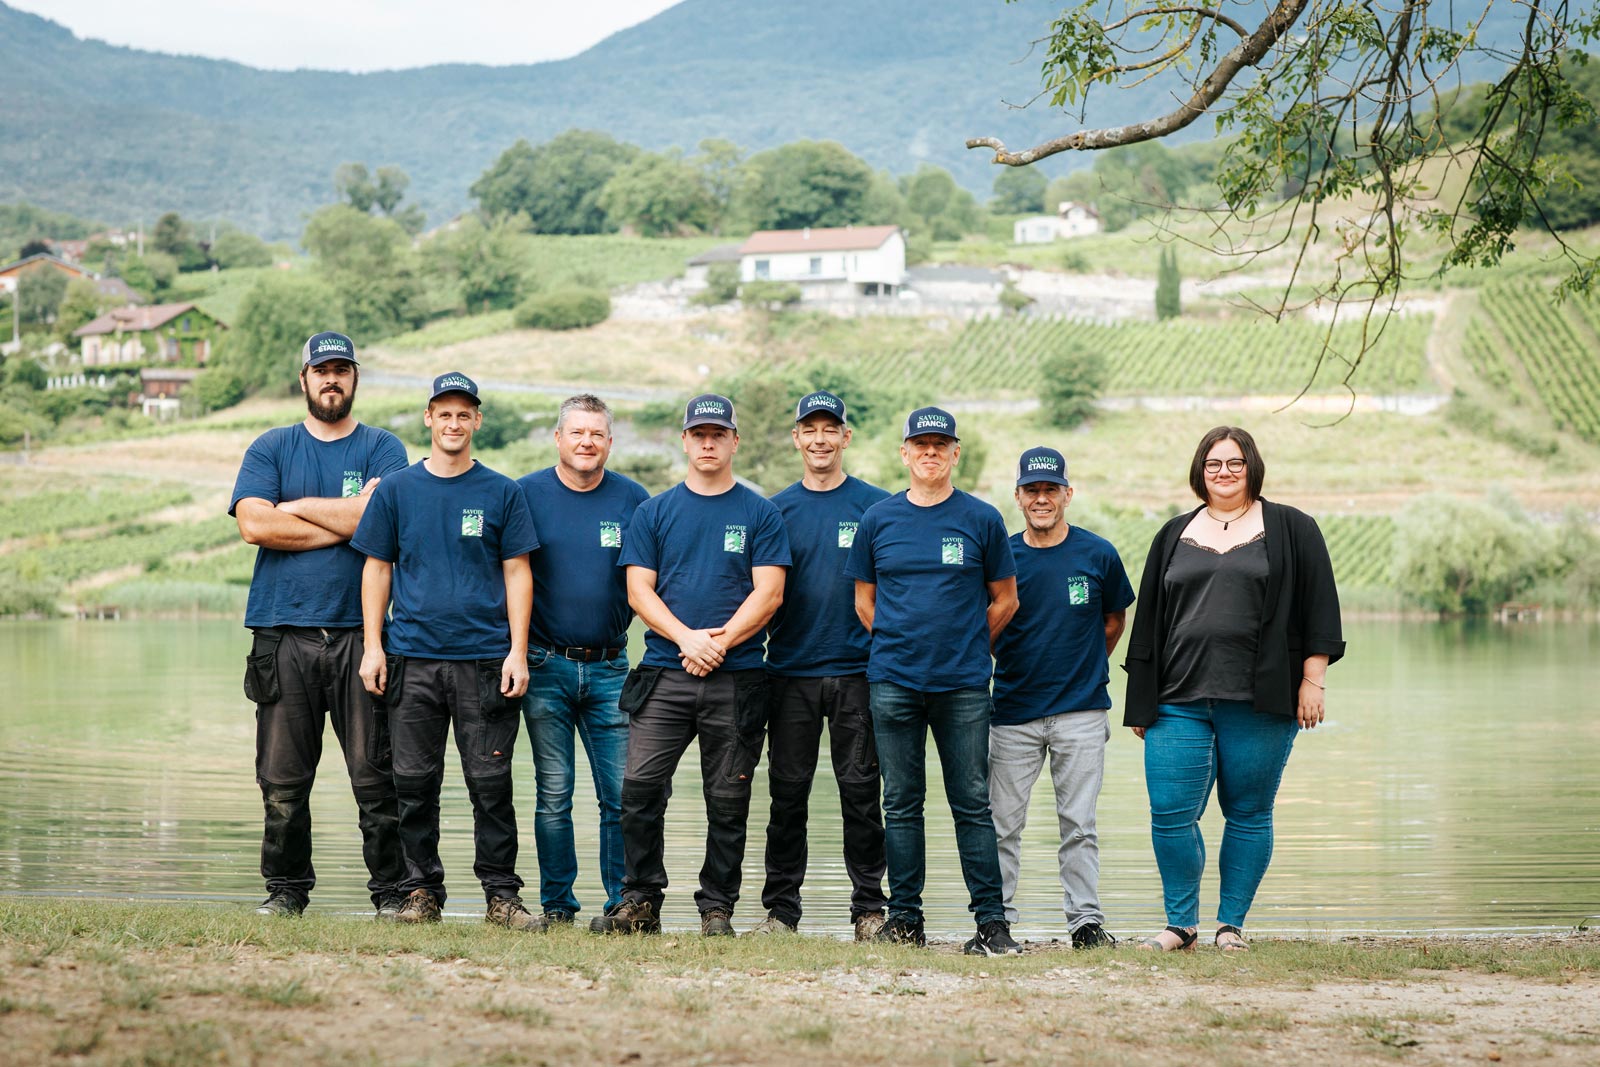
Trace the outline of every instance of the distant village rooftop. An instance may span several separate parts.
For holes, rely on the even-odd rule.
[[[197,308],[193,302],[136,307],[122,307],[111,310],[74,331],[74,336],[83,337],[119,332],[138,332],[155,330],[186,312]]]
[[[875,250],[884,245],[891,237],[900,232],[900,227],[892,225],[858,227],[808,228],[797,230],[756,231],[739,248],[741,255]]]

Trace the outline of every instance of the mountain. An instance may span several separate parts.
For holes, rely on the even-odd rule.
[[[1037,92],[1040,52],[1032,47],[1060,6],[1041,0],[881,0],[871,5],[852,0],[687,0],[567,60],[516,66],[447,65],[378,73],[268,72],[225,61],[159,54],[80,39],[59,24],[0,4],[0,202],[22,201],[127,225],[175,209],[194,219],[226,219],[272,238],[299,236],[305,214],[333,198],[331,175],[339,163],[398,164],[412,176],[411,196],[436,222],[470,205],[467,187],[519,136],[536,143],[572,127],[597,129],[655,150],[722,136],[752,151],[803,138],[838,140],[876,166],[901,175],[925,160],[949,168],[966,186],[985,196],[995,173],[985,153],[964,150],[967,136],[998,135],[1011,144],[1033,143],[1079,126],[1041,101],[1017,110]],[[1154,82],[1133,91],[1100,95],[1088,117],[1094,123],[1126,122],[1170,108],[1170,95]],[[1043,167],[1055,175],[1091,160],[1058,158]],[[1210,124],[1196,122],[1190,137],[1211,136]]]

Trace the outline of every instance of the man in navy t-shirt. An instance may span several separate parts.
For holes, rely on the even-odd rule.
[[[245,541],[259,547],[244,622],[254,633],[245,676],[245,695],[256,704],[256,775],[266,809],[260,867],[269,893],[258,914],[297,916],[304,910],[314,883],[309,799],[322,749],[325,718],[332,717],[356,800],[370,893],[380,919],[392,919],[399,909],[398,882],[403,874],[389,753],[360,680],[360,580],[363,557],[348,545],[380,479],[407,466],[406,449],[392,433],[359,423],[351,414],[359,373],[353,343],[343,334],[327,332],[312,336],[301,351],[300,383],[310,412],[303,422],[265,432],[251,444],[243,460],[229,506]]]
[[[773,689],[769,730],[770,821],[767,830],[763,902],[769,914],[752,933],[794,931],[801,917],[801,887],[806,871],[808,801],[816,768],[823,721],[829,722],[832,763],[839,790],[846,869],[852,885],[851,918],[858,941],[870,941],[884,922],[884,851],[876,750],[873,738],[866,675],[869,635],[855,614],[853,582],[842,571],[864,511],[890,494],[843,472],[843,455],[852,438],[843,399],[821,390],[799,400],[792,437],[805,465],[802,479],[771,498],[785,519],[792,557],[782,608],[774,620],[766,654]]]
[[[572,816],[575,768],[574,734],[581,736],[594,783],[599,810],[599,861],[607,911],[620,903],[624,853],[620,825],[621,792],[629,723],[617,704],[627,669],[627,630],[633,614],[627,602],[625,572],[618,565],[626,524],[649,493],[638,483],[605,467],[612,445],[612,411],[599,397],[583,393],[560,404],[554,434],[558,457],[556,465],[525,476],[518,483],[538,524],[541,546],[531,557],[535,590],[528,657],[529,685],[523,704],[534,761],[537,796],[534,824],[541,884],[542,925],[570,923],[580,906],[573,890],[578,871]]]
[[[471,459],[471,438],[482,422],[476,383],[459,372],[436,377],[424,418],[431,435],[430,456],[381,483],[351,543],[367,557],[362,580],[364,651],[360,671],[365,687],[387,708],[405,873],[399,888],[407,895],[396,919],[415,923],[439,921],[446,894],[438,849],[439,805],[447,736],[452,727],[473,812],[476,873],[487,898],[486,922],[516,929],[538,929],[538,921],[522,906],[511,767],[527,676],[527,640],[533,590],[527,554],[540,545],[523,496],[514,482]]]
[[[872,716],[882,775],[889,891],[888,916],[878,940],[925,944],[921,894],[926,876],[923,808],[926,790],[924,762],[927,735],[931,729],[939,754],[955,827],[958,851],[978,931],[964,946],[966,953],[990,955],[1020,952],[1005,918],[997,847],[988,794],[988,737],[990,717],[991,645],[1016,610],[1015,569],[1003,521],[995,508],[953,487],[952,474],[961,454],[954,416],[936,407],[914,410],[905,422],[901,455],[910,475],[909,489],[872,506],[862,519],[844,573],[855,580],[857,613],[872,635],[868,672]]]
[[[1108,541],[1064,519],[1073,494],[1063,455],[1042,445],[1021,453],[1014,494],[1027,525],[1010,540],[1017,568],[1019,610],[995,643],[994,712],[990,737],[990,790],[1008,921],[1017,922],[1016,896],[1021,838],[1031,792],[1047,754],[1050,760],[1061,840],[1058,857],[1065,913],[1075,949],[1113,945],[1097,897],[1098,869],[1096,806],[1103,778],[1105,745],[1109,737],[1108,659],[1120,637],[1134,595],[1118,553]]]
[[[689,462],[685,481],[640,505],[624,533],[622,556],[630,604],[647,626],[645,656],[624,685],[619,704],[631,719],[620,816],[625,851],[622,901],[596,924],[600,932],[629,933],[658,930],[667,878],[663,858],[664,823],[672,776],[687,745],[698,736],[707,825],[706,853],[695,898],[704,936],[733,936],[731,918],[739,893],[752,780],[765,732],[768,692],[763,650],[767,625],[781,601],[790,553],[782,518],[775,505],[734,480],[732,464],[738,444],[734,406],[726,397],[708,394],[692,398],[685,411],[682,440]]]

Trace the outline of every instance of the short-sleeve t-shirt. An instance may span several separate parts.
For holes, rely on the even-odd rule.
[[[466,473],[449,478],[433,475],[421,461],[379,483],[350,544],[357,552],[393,564],[387,651],[415,657],[448,660],[504,658],[511,646],[502,561],[534,551],[540,544],[525,501],[515,482],[475,461]]]
[[[682,483],[640,504],[625,532],[620,565],[644,567],[657,573],[656,592],[675,617],[691,629],[707,629],[724,625],[753,591],[753,567],[790,565],[789,543],[781,515],[773,503],[741,484],[718,495],[700,495]],[[765,628],[727,652],[721,670],[758,669],[764,665]],[[647,630],[643,665],[681,669],[678,645],[653,630]]]
[[[1061,713],[1110,709],[1108,660],[1104,637],[1104,615],[1125,609],[1136,599],[1118,552],[1106,539],[1075,525],[1061,544],[1046,548],[1028,547],[1021,532],[1010,539],[1017,570],[1019,610],[995,641],[994,724],[1015,725]]]
[[[618,647],[626,644],[626,632],[632,617],[627,598],[625,572],[617,565],[622,549],[624,530],[634,511],[650,494],[640,484],[618,473],[606,471],[598,485],[587,491],[576,491],[563,484],[552,466],[517,480],[538,529],[540,548],[530,557],[535,591],[529,642],[547,647]]]
[[[996,508],[956,488],[946,500],[927,508],[910,503],[904,490],[867,509],[844,570],[849,578],[877,585],[868,675],[869,682],[890,682],[923,693],[989,686],[992,670],[987,623],[988,583],[1011,577],[1016,572],[1003,520]]]
[[[233,516],[240,500],[254,497],[275,505],[302,498],[350,498],[359,496],[364,485],[374,478],[384,478],[408,465],[405,448],[392,432],[362,424],[337,441],[320,441],[301,423],[266,431],[249,446],[241,465],[227,512]],[[283,626],[345,628],[361,626],[360,586],[364,557],[344,543],[316,549],[287,551],[262,547],[258,550],[247,602],[244,626],[252,628]]]
[[[829,491],[814,491],[797,482],[771,498],[785,520],[792,561],[786,580],[784,602],[773,621],[767,647],[767,667],[776,674],[794,677],[829,677],[863,673],[867,668],[870,638],[855,611],[854,582],[842,572],[865,510],[890,495],[884,490],[848,475],[843,484]]]

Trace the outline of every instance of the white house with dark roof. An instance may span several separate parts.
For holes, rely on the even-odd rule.
[[[805,300],[893,295],[904,282],[906,249],[904,232],[896,225],[756,231],[739,248],[741,281],[770,281],[800,284]]]

